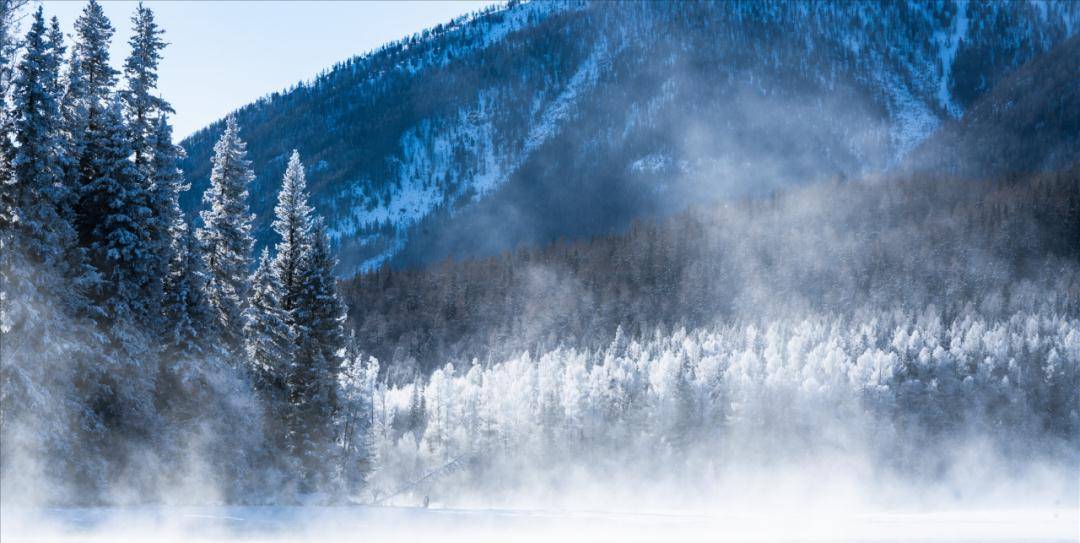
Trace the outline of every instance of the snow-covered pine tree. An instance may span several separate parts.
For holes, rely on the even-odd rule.
[[[130,159],[131,151],[122,114],[120,101],[116,99],[93,126],[85,153],[92,158],[89,181],[81,187],[79,209],[92,264],[102,274],[103,286],[100,293],[100,300],[106,311],[106,321],[127,320],[132,323],[141,323],[158,309],[148,304],[155,296],[147,292],[154,264],[148,236],[148,223],[152,220],[146,188]]]
[[[100,173],[98,169],[100,158],[95,155],[100,149],[90,149],[94,139],[99,139],[104,130],[99,119],[109,107],[118,72],[110,64],[109,46],[114,29],[97,0],[90,0],[75,23],[76,37],[64,101],[66,127],[70,135],[72,150],[80,152],[78,158],[78,191],[82,193],[85,187],[92,184]],[[81,194],[76,209],[76,224],[80,245],[89,248],[94,241],[92,231],[102,222],[104,207],[83,208],[83,195]]]
[[[102,276],[94,297],[99,312],[98,323],[108,338],[108,346],[103,357],[102,387],[93,401],[110,425],[124,431],[148,432],[152,411],[153,387],[157,369],[143,325],[161,309],[148,303],[153,297],[147,292],[154,259],[146,233],[150,215],[145,188],[130,159],[131,153],[120,100],[115,97],[110,108],[106,109],[92,125],[85,154],[90,157],[89,182],[82,186],[78,208],[80,220],[84,226],[90,262]]]
[[[295,149],[291,156],[283,178],[282,186],[275,209],[275,219],[272,224],[273,229],[281,238],[276,247],[276,253],[272,264],[273,270],[281,289],[280,307],[287,313],[291,325],[296,325],[306,317],[295,313],[302,311],[298,306],[304,286],[299,275],[303,257],[311,243],[312,210],[307,201],[305,172],[298,153]]]
[[[74,52],[78,58],[84,78],[89,115],[91,119],[109,107],[112,92],[118,73],[110,64],[109,48],[114,29],[97,0],[89,0],[82,13],[75,23],[76,37]]]
[[[245,356],[243,344],[243,313],[248,297],[253,241],[251,230],[253,218],[249,211],[247,186],[254,178],[250,163],[246,158],[246,144],[240,139],[235,118],[231,117],[226,121],[226,129],[215,147],[209,187],[202,200],[209,207],[201,212],[203,224],[196,234],[204,249],[208,272],[208,298],[216,316],[223,347],[234,365],[241,366]]]
[[[294,150],[287,167],[275,212],[274,230],[282,237],[276,247],[277,253],[272,263],[273,274],[280,289],[280,306],[294,340],[291,367],[286,376],[289,405],[285,414],[287,446],[301,466],[300,489],[306,491],[322,488],[333,478],[322,458],[329,453],[335,434],[333,423],[336,406],[336,381],[346,340],[339,322],[335,328],[329,316],[336,310],[343,314],[343,309],[331,288],[329,299],[322,268],[334,265],[326,244],[314,239],[312,210],[307,201],[304,170],[298,153]]]
[[[213,356],[211,345],[216,323],[205,292],[208,277],[199,243],[183,217],[177,217],[173,230],[175,240],[168,272],[164,284],[163,314],[168,325],[163,357],[167,365],[176,368],[172,371],[180,381],[190,380],[196,373],[194,365],[206,358]]]
[[[46,31],[43,16],[39,8],[26,41],[26,53],[21,60],[14,86],[13,107],[9,115],[13,139],[19,145],[4,153],[10,157],[10,176],[6,190],[10,199],[11,218],[16,222],[8,232],[16,237],[10,239],[12,252],[18,252],[27,258],[27,272],[40,272],[43,277],[27,279],[33,281],[54,273],[62,277],[74,275],[67,257],[75,246],[75,237],[67,212],[70,196],[67,186],[63,182],[62,164],[64,157],[60,134],[59,92],[58,73],[63,51],[62,37],[54,24],[51,30]],[[78,288],[66,288],[57,291],[54,301],[62,305],[77,299]]]
[[[69,66],[64,78],[59,76],[63,70],[64,38],[58,19],[54,17],[50,21],[49,38],[53,53],[49,69],[54,79],[53,93],[59,106],[57,131],[59,146],[57,158],[62,174],[58,191],[57,209],[62,217],[71,227],[76,239],[64,247],[66,263],[65,268],[66,278],[70,285],[66,292],[67,308],[69,315],[77,317],[89,315],[90,306],[85,294],[96,288],[99,278],[95,270],[88,263],[85,249],[78,245],[75,227],[77,223],[75,212],[79,196],[79,160],[84,149],[86,122],[85,107],[73,104],[69,109],[68,97],[81,96],[82,76],[74,50],[71,56],[74,66]],[[97,342],[84,334],[78,340],[87,348]]]
[[[89,114],[89,108],[85,76],[78,52],[73,50],[67,65],[64,81],[64,89],[61,101],[61,108],[65,153],[66,160],[64,165],[66,182],[70,187],[77,187],[81,181],[80,162],[84,154],[87,137]]]
[[[148,277],[151,287],[148,291],[151,297],[150,303],[157,305],[160,300],[160,284],[167,271],[172,249],[170,231],[173,225],[173,201],[176,151],[167,147],[172,145],[171,140],[160,148],[157,143],[161,138],[159,122],[174,109],[163,98],[153,95],[158,79],[157,69],[165,43],[160,37],[164,32],[155,23],[153,13],[140,2],[132,18],[133,34],[129,41],[131,52],[123,65],[127,88],[119,92],[125,107],[125,116],[136,170],[147,192],[147,205],[151,211],[151,220],[147,222],[149,249],[154,255]],[[166,178],[160,180],[155,177],[158,173],[155,156],[158,151],[167,153],[164,162],[173,161],[173,166],[166,165],[162,173]]]
[[[35,267],[45,266],[49,270],[55,269],[60,261],[57,257],[72,240],[70,225],[64,221],[59,210],[65,198],[60,156],[62,151],[59,136],[60,118],[57,97],[56,67],[58,63],[56,46],[47,35],[42,11],[40,7],[35,14],[31,28],[26,38],[26,51],[19,65],[14,85],[12,112],[12,130],[16,146],[11,161],[13,176],[9,189],[16,210],[15,229],[19,234],[16,247],[27,256]]]
[[[174,244],[167,274],[164,281],[163,313],[165,325],[163,343],[160,348],[160,367],[156,396],[158,404],[173,426],[174,434],[183,440],[183,432],[207,417],[208,406],[221,399],[210,397],[216,394],[215,385],[209,377],[220,369],[220,359],[214,348],[214,340],[216,329],[215,315],[209,304],[205,291],[207,275],[199,243],[181,215],[173,228]]]
[[[299,458],[304,471],[301,488],[332,488],[337,481],[329,471],[330,466],[321,460],[329,451],[338,432],[334,425],[338,408],[337,393],[337,379],[345,357],[346,339],[343,327],[347,312],[336,291],[336,282],[333,272],[336,262],[330,250],[329,238],[319,218],[314,222],[311,242],[302,259],[299,274],[304,287],[296,315],[300,318],[295,327],[298,337],[295,370],[292,374],[291,391],[298,417],[295,425]]]
[[[288,314],[281,308],[281,288],[273,269],[268,249],[264,248],[252,280],[251,296],[247,310],[245,332],[247,352],[256,384],[269,402],[276,404],[285,402],[285,385],[295,349],[295,338],[292,329],[288,323]]]
[[[16,441],[8,432],[19,433],[25,420],[19,420],[19,414],[32,413],[42,421],[28,435],[33,435],[37,444],[21,443],[37,454],[53,453],[65,449],[71,438],[63,417],[55,415],[72,408],[70,387],[75,376],[72,361],[80,356],[81,345],[71,340],[74,326],[66,319],[65,308],[80,298],[78,288],[65,280],[69,273],[66,255],[75,242],[74,229],[62,211],[66,197],[61,160],[57,74],[63,47],[56,34],[47,31],[41,7],[35,13],[13,84],[13,99],[7,122],[16,145],[5,150],[8,160],[4,191],[9,196],[5,203],[6,220],[0,235],[0,336],[3,342],[0,352],[0,430],[0,442],[11,444]],[[63,464],[53,467],[63,471]]]
[[[157,222],[161,223],[164,239],[171,247],[164,255],[170,260],[182,233],[187,229],[179,202],[180,193],[189,189],[191,185],[186,182],[179,164],[185,155],[183,148],[173,143],[171,126],[166,115],[163,115],[156,119],[150,165],[152,183],[149,188],[152,200],[157,204],[155,218]]]
[[[288,450],[289,427],[286,423],[292,406],[288,402],[287,384],[292,367],[296,347],[293,329],[288,323],[288,315],[280,306],[281,288],[273,271],[268,249],[264,248],[252,280],[251,296],[245,316],[245,335],[247,356],[251,374],[261,401],[262,410],[265,418],[264,434],[272,445],[267,461],[277,464],[284,473],[295,472],[297,468],[291,457],[282,453]]]
[[[341,469],[343,482],[349,492],[354,493],[361,489],[373,467],[375,451],[373,429],[374,424],[373,403],[379,368],[379,362],[372,357],[365,361],[362,356],[350,356],[343,365],[338,377],[339,421],[340,436],[338,440],[341,450]]]
[[[347,316],[347,310],[337,292],[334,270],[338,262],[332,252],[329,239],[323,220],[319,217],[313,225],[311,248],[304,260],[303,272],[305,287],[305,302],[310,308],[309,333],[326,365],[321,371],[325,372],[327,380],[322,385],[326,387],[331,409],[336,409],[336,398],[334,392],[337,375],[344,361],[347,342],[344,326]]]
[[[44,69],[50,74],[49,79],[51,84],[50,93],[57,101],[63,95],[63,83],[60,75],[63,62],[63,57],[66,51],[66,47],[64,44],[64,36],[58,18],[54,16],[50,20],[46,38],[50,52],[47,58],[49,63]]]
[[[172,142],[172,129],[164,113],[156,119],[148,165],[144,169],[143,180],[148,192],[148,206],[151,211],[150,228],[147,233],[149,248],[153,256],[150,277],[151,288],[161,287],[159,296],[152,301],[165,308],[165,298],[172,296],[172,303],[181,298],[168,291],[170,278],[176,258],[176,252],[184,250],[182,237],[188,231],[179,202],[179,195],[189,187],[178,164],[184,156],[184,150]],[[167,310],[157,313],[157,328],[165,333],[175,330],[167,315]],[[174,278],[172,286],[178,284]]]
[[[158,74],[158,64],[162,57],[161,52],[166,44],[161,37],[164,33],[157,25],[152,11],[140,2],[131,20],[133,27],[133,34],[129,41],[131,52],[125,61],[124,72],[127,88],[121,92],[126,108],[126,115],[136,166],[148,175],[152,175],[151,165],[155,136],[158,129],[157,120],[164,115],[175,112],[170,104],[159,96],[154,96],[153,91],[157,88]]]
[[[164,347],[164,362],[181,382],[193,379],[195,372],[193,365],[210,354],[209,341],[214,325],[211,312],[204,292],[207,276],[200,247],[180,208],[178,195],[189,188],[179,167],[184,150],[172,142],[172,130],[165,115],[157,119],[151,163],[154,182],[151,188],[154,200],[161,204],[156,220],[169,225],[166,235],[169,247],[166,255],[168,259],[163,284],[162,313],[167,341]]]

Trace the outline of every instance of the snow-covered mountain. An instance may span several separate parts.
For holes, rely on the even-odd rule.
[[[262,99],[236,112],[258,176],[252,195],[260,244],[271,243],[270,212],[290,150],[296,147],[304,158],[314,199],[339,247],[343,275],[389,263],[416,264],[445,257],[485,254],[560,237],[575,237],[621,228],[635,218],[717,198],[749,195],[818,179],[880,172],[897,164],[942,124],[958,117],[1010,71],[1068,38],[1080,27],[1080,4],[1069,2],[784,2],[517,2],[453,21],[337,65],[312,80]],[[187,139],[185,170],[193,184],[184,206],[195,208],[208,181],[210,152],[224,125],[219,121]]]

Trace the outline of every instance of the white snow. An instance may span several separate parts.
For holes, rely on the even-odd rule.
[[[664,153],[653,153],[638,159],[631,163],[630,167],[630,171],[636,173],[655,173],[664,171],[668,169],[672,162],[672,158]]]
[[[917,97],[898,75],[884,69],[878,75],[887,94],[887,106],[892,122],[890,129],[890,141],[894,152],[892,162],[897,163],[927,137],[940,125],[941,121],[925,101]]]
[[[158,507],[42,509],[4,509],[0,535],[5,542],[38,541],[324,541],[462,541],[601,541],[605,542],[662,541],[818,541],[943,542],[963,540],[994,542],[1028,541],[1033,542],[1076,541],[1080,519],[1075,508],[959,510],[901,510],[887,511],[823,510],[813,507],[790,509],[703,511],[653,511],[440,509],[347,506],[337,507]]]
[[[562,91],[544,111],[538,122],[531,127],[524,144],[524,153],[528,154],[544,143],[549,138],[557,132],[558,125],[570,116],[583,90],[595,84],[599,73],[599,69],[604,52],[608,48],[602,39],[591,53],[589,57],[583,62]]]
[[[962,113],[962,108],[954,102],[948,88],[948,84],[951,76],[952,68],[960,43],[966,36],[968,31],[967,0],[958,0],[956,13],[951,24],[951,32],[947,34],[943,31],[936,32],[934,38],[939,48],[939,58],[941,69],[938,91],[938,98],[940,105],[954,117],[959,117]]]

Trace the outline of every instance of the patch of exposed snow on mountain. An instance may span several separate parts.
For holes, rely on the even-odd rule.
[[[378,269],[386,263],[404,248],[406,239],[402,236],[396,236],[392,244],[389,248],[375,256],[367,259],[356,269],[360,272],[370,272]]]
[[[606,44],[602,41],[581,65],[561,92],[543,112],[538,123],[531,127],[526,138],[523,150],[528,153],[534,150],[557,132],[558,125],[570,116],[583,90],[594,85],[598,77],[602,61],[605,57]]]
[[[666,171],[671,165],[673,161],[671,157],[663,153],[653,153],[635,160],[630,166],[630,171],[634,173],[656,173]]]
[[[941,70],[938,91],[938,98],[940,105],[954,117],[958,117],[963,113],[962,108],[953,101],[949,88],[949,82],[953,66],[960,43],[967,35],[968,29],[967,0],[960,0],[957,5],[957,11],[954,15],[949,34],[942,30],[936,32],[934,38],[938,45]]]
[[[879,76],[887,93],[886,105],[892,120],[890,131],[890,142],[893,150],[892,163],[897,163],[936,129],[941,124],[941,120],[932,110],[926,102],[913,94],[911,90],[895,73],[884,71]]]

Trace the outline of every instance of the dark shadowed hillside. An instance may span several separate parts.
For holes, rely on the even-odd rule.
[[[1067,166],[1080,159],[1080,37],[1074,36],[1045,55],[1040,56],[1004,78],[993,90],[977,100],[963,117],[947,124],[911,156],[910,163],[914,168],[929,171],[942,171],[974,177],[1015,172],[1053,171]]]

